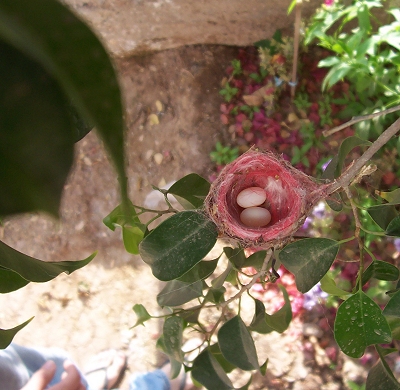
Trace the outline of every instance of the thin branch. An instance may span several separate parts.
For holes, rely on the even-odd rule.
[[[291,87],[291,94],[292,100],[295,96],[295,94],[297,79],[297,72],[298,56],[299,48],[300,34],[301,14],[302,0],[297,0],[296,5],[295,23],[294,30],[294,41],[293,64],[292,72]]]
[[[326,137],[344,129],[356,123],[366,120],[368,120],[400,110],[400,105],[397,105],[397,106],[381,111],[374,113],[362,116],[353,117],[351,120],[341,125],[329,130],[324,130],[322,134]]]
[[[327,194],[331,194],[341,188],[346,188],[356,176],[362,167],[372,158],[374,154],[378,152],[396,133],[400,131],[400,118],[399,118],[377,138],[377,139],[366,151],[363,155],[347,168],[347,170],[335,181],[327,186],[326,191]]]

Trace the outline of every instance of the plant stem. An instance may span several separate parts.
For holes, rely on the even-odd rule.
[[[302,0],[297,0],[296,5],[295,23],[294,30],[294,44],[293,61],[291,87],[291,96],[293,100],[295,96],[296,85],[297,81],[297,74],[298,54],[299,50],[300,32],[301,16],[301,12]]]
[[[358,160],[354,161],[339,178],[332,183],[327,185],[325,189],[327,194],[331,194],[341,188],[346,188],[356,176],[360,170],[372,157],[381,148],[400,130],[400,118],[399,118],[381,134]]]
[[[344,129],[356,123],[366,120],[368,120],[400,110],[400,105],[397,105],[397,106],[387,109],[386,110],[367,115],[354,117],[349,121],[341,125],[329,130],[324,130],[322,134],[326,137]]]

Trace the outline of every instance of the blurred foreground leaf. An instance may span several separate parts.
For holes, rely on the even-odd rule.
[[[27,325],[33,318],[33,317],[21,324],[11,329],[3,330],[5,329],[0,329],[0,349],[5,349],[12,341],[17,332],[19,331]]]

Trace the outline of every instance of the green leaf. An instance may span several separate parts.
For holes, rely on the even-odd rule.
[[[63,88],[81,115],[95,125],[104,140],[118,171],[123,201],[127,198],[127,182],[124,166],[124,114],[119,87],[114,67],[105,49],[99,40],[93,33],[69,8],[54,0],[38,0],[26,2],[25,0],[3,0],[0,5],[0,36],[5,40],[41,64],[58,82]]]
[[[400,216],[398,216],[391,220],[386,229],[385,232],[386,235],[391,236],[400,237]]]
[[[322,291],[323,291],[331,295],[342,297],[344,297],[348,295],[351,295],[351,293],[341,289],[337,287],[335,282],[333,278],[330,277],[327,272],[320,281]]]
[[[221,351],[218,343],[215,343],[209,347],[209,350],[221,366],[226,373],[230,373],[232,371],[237,367],[225,359]]]
[[[164,323],[163,330],[165,352],[174,359],[179,362],[183,364],[183,358],[182,346],[183,324],[183,319],[177,316],[173,316],[166,319]]]
[[[133,227],[136,226],[140,227],[144,227],[146,225],[141,224],[136,212],[135,206],[129,201],[128,204],[128,215],[125,215],[123,211],[123,207],[121,204],[114,208],[103,220],[103,222],[110,230],[115,231],[115,227],[129,226]]]
[[[388,227],[391,221],[398,216],[395,206],[389,203],[385,204],[369,207],[367,210],[372,219],[376,222],[378,226],[384,230]]]
[[[187,283],[177,280],[173,280],[168,282],[157,296],[157,301],[160,306],[179,306],[201,296],[202,296],[202,283],[200,280],[196,282],[192,283]]]
[[[213,355],[208,348],[203,351],[196,358],[193,363],[192,371],[192,377],[198,382],[203,385],[206,389],[211,390],[230,390],[234,388],[232,382],[226,374],[221,366]]]
[[[218,234],[216,226],[204,215],[195,211],[185,211],[176,214],[166,220],[148,234],[141,243],[139,247],[142,259],[151,266],[154,276],[163,281],[173,280],[182,276],[202,260],[202,259],[213,247],[217,239]]]
[[[225,301],[224,300],[224,295],[226,291],[225,287],[221,286],[222,287],[214,288],[210,288],[205,297],[205,301],[207,302],[211,302],[218,305],[219,304]]]
[[[390,343],[392,339],[390,328],[378,305],[363,292],[360,290],[350,297],[339,306],[335,322],[334,331],[335,340],[344,353],[351,357],[358,358],[362,356],[367,346],[374,344],[386,343]]]
[[[142,304],[135,304],[133,307],[133,311],[134,311],[137,317],[137,321],[136,322],[132,328],[133,328],[139,325],[143,325],[146,321],[152,318],[151,316],[146,309]]]
[[[295,276],[297,289],[303,293],[308,291],[320,281],[330,268],[339,250],[340,244],[334,240],[322,238],[307,238],[288,245],[281,250],[279,257],[282,263]]]
[[[204,280],[211,276],[217,267],[220,256],[216,259],[212,260],[206,260],[202,261],[195,266],[190,270],[179,278],[178,280],[183,281],[181,282],[191,283],[195,282],[199,280]]]
[[[339,63],[340,63],[340,59],[338,57],[334,56],[331,56],[319,61],[318,66],[319,67],[330,67]]]
[[[392,204],[400,204],[400,188],[397,189],[389,192],[378,191],[377,194],[381,197],[387,201]]]
[[[374,260],[367,268],[364,272],[362,276],[362,285],[363,285],[372,278],[379,279],[377,280],[395,281],[399,279],[400,274],[399,269],[395,266],[389,263],[382,261],[378,260]]]
[[[132,227],[126,226],[122,226],[122,234],[124,246],[127,252],[133,254],[139,254],[139,246],[140,242],[143,240],[144,234],[144,230],[146,229],[141,229],[137,226]]]
[[[18,274],[10,270],[2,268],[0,268],[0,293],[8,293],[19,289],[23,287],[29,283],[30,282],[23,278]]]
[[[7,348],[12,341],[17,332],[19,331],[27,325],[33,318],[33,317],[21,324],[11,329],[3,330],[5,329],[0,329],[0,349],[4,349]]]
[[[364,34],[367,32],[369,32],[371,28],[370,17],[368,8],[366,4],[362,4],[358,7],[357,11],[357,15],[359,24],[359,27],[363,30],[365,30]]]
[[[249,327],[250,330],[262,334],[266,334],[275,331],[282,333],[288,328],[292,319],[292,311],[290,302],[288,294],[284,286],[279,286],[283,293],[285,302],[283,306],[278,311],[271,315],[265,312],[265,307],[263,303],[255,298],[255,313],[252,321]]]
[[[32,282],[46,282],[53,279],[61,273],[64,272],[68,274],[86,265],[95,257],[96,253],[93,254],[85,259],[77,261],[45,262],[31,257],[19,252],[0,241],[0,266],[18,273],[23,278]]]
[[[377,345],[376,344],[376,349],[379,355],[380,359],[375,365],[371,368],[367,377],[366,386],[366,390],[400,390],[400,385],[395,378],[386,361],[383,357],[387,354],[385,350]]]
[[[237,315],[225,323],[220,329],[218,333],[218,342],[222,353],[226,360],[244,370],[248,370],[259,369],[256,350],[253,339],[242,319]]]
[[[193,173],[186,176],[179,180],[171,186],[167,192],[173,195],[182,206],[186,209],[194,209],[203,207],[205,197],[207,196],[210,189],[210,183],[199,175]]]
[[[247,258],[245,262],[244,267],[252,267],[256,269],[258,271],[260,270],[263,264],[266,257],[267,251],[265,250],[261,250],[254,253]]]
[[[331,87],[339,81],[343,79],[350,71],[351,70],[351,66],[349,64],[340,62],[340,64],[333,66],[325,77],[322,85],[323,89],[327,89]]]
[[[383,311],[383,315],[387,316],[391,316],[400,318],[400,290],[393,295],[386,305]]]
[[[246,261],[246,257],[243,248],[238,248],[224,247],[223,249],[226,256],[231,263],[238,269],[242,268]]]
[[[0,85],[0,206],[0,216],[37,210],[42,210],[57,216],[59,210],[61,194],[73,161],[74,135],[74,127],[72,119],[67,110],[68,102],[63,92],[53,78],[38,64],[20,53],[0,40],[0,74],[2,81]]]

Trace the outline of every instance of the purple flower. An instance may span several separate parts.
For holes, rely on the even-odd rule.
[[[316,304],[321,302],[321,300],[325,300],[328,296],[328,294],[321,289],[320,283],[316,285],[310,290],[304,294],[304,298],[303,307],[307,310],[312,310],[315,306]]]
[[[394,238],[394,244],[397,251],[400,252],[400,238],[396,238],[395,240]]]
[[[322,165],[322,171],[325,171],[327,167],[328,166],[332,159],[329,159],[327,162]]]
[[[323,218],[325,215],[325,203],[321,201],[315,206],[312,212],[312,215],[316,218]]]
[[[333,5],[334,4],[334,0],[325,0],[324,3],[324,5],[328,7]]]

